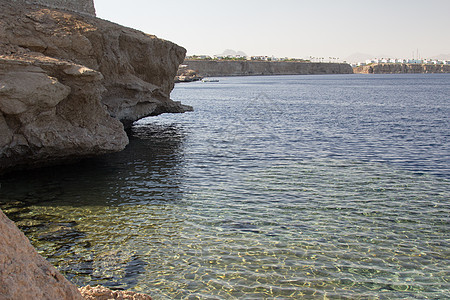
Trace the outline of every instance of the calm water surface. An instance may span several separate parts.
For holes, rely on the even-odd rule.
[[[77,285],[100,284],[117,289],[129,289],[149,293],[156,299],[297,299],[301,298],[374,299],[450,299],[450,213],[450,74],[410,75],[373,75],[293,76],[220,78],[220,83],[194,83],[177,85],[171,98],[196,107],[196,112],[178,115],[167,115],[141,120],[133,127],[131,143],[124,152],[84,161],[79,164],[9,175],[1,179],[0,206],[22,229],[41,253]]]

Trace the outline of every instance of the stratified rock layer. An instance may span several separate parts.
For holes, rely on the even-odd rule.
[[[60,162],[81,157],[123,150],[128,143],[128,139],[121,123],[107,113],[100,101],[100,96],[104,89],[101,83],[103,76],[98,72],[91,69],[62,60],[52,59],[42,55],[28,54],[16,59],[12,57],[5,59],[0,58],[0,171],[22,165],[27,167]]]
[[[82,300],[83,298],[77,288],[63,277],[54,267],[38,254],[21,231],[15,225],[12,221],[7,218],[0,209],[0,300],[28,299],[43,299],[78,300]]]
[[[56,163],[71,159],[122,150],[128,142],[124,129],[140,118],[166,113],[184,112],[193,109],[170,99],[169,95],[174,86],[173,80],[179,65],[184,59],[185,49],[150,35],[93,17],[39,6],[0,0],[0,172],[16,166],[26,166]]]
[[[375,64],[357,67],[353,68],[355,73],[368,74],[397,74],[420,73],[450,73],[450,65],[436,64],[400,64],[384,63],[379,64]]]
[[[353,72],[352,68],[349,64],[343,63],[323,63],[301,62],[296,62],[282,61],[278,62],[264,61],[238,61],[190,60],[186,60],[182,63],[189,69],[195,70],[200,76],[239,76],[272,75],[297,75],[320,74],[352,74]]]

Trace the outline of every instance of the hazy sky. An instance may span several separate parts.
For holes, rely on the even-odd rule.
[[[450,54],[450,0],[313,0],[227,0],[193,0],[189,1],[173,0],[164,1],[148,0],[94,0],[98,17],[140,30],[174,42],[186,48],[189,54],[220,54],[226,49],[240,50],[250,55],[269,55],[303,58],[311,56],[334,57],[344,58],[354,53],[366,53],[376,55],[384,54],[400,58],[410,58],[418,48],[421,58],[443,54]]]

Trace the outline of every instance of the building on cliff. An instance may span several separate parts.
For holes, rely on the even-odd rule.
[[[94,0],[12,0],[12,2],[21,3],[33,4],[37,4],[47,6],[52,8],[61,9],[77,12],[94,16],[96,15],[94,4]]]
[[[379,59],[375,58],[376,59],[370,59],[365,61],[364,65],[375,64],[430,64],[439,65],[450,64],[450,61],[433,59],[399,59],[383,58]],[[356,65],[361,67],[364,63],[360,63]]]
[[[394,74],[427,73],[450,73],[450,64],[429,64],[397,63],[373,63],[375,64],[357,66],[353,68],[354,73],[371,74]]]

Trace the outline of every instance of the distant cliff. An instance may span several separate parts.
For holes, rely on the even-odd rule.
[[[375,64],[357,67],[353,69],[354,73],[369,74],[394,74],[417,73],[450,73],[450,65],[428,64],[394,64],[383,63],[379,64]]]
[[[279,62],[257,61],[219,61],[197,60],[186,60],[182,63],[189,69],[195,70],[200,76],[240,76],[263,75],[295,75],[318,74],[352,74],[353,70],[349,64],[341,63],[322,63],[300,62]]]

